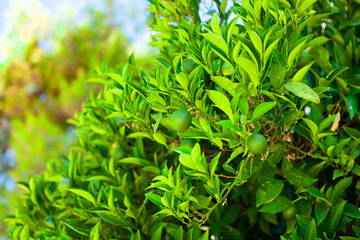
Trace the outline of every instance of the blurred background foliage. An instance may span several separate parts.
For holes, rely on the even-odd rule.
[[[57,51],[53,53],[48,53],[39,48],[39,39],[32,40],[26,48],[23,59],[15,59],[7,64],[2,74],[1,79],[3,90],[1,94],[1,107],[3,114],[9,118],[17,131],[12,131],[12,141],[11,146],[15,149],[22,168],[22,175],[28,175],[25,171],[30,171],[34,168],[40,171],[38,164],[42,165],[47,158],[56,157],[57,153],[63,153],[62,148],[66,148],[66,144],[55,144],[53,142],[63,143],[67,127],[66,120],[73,116],[74,112],[80,109],[82,101],[86,97],[91,86],[85,80],[101,61],[103,67],[108,66],[116,66],[118,62],[128,59],[129,42],[125,35],[120,32],[114,25],[106,25],[106,19],[103,13],[89,12],[89,18],[92,18],[91,25],[85,25],[70,31],[55,41],[62,43]],[[26,144],[31,138],[35,145]],[[33,167],[29,170],[29,163]]]
[[[27,179],[30,175],[42,172],[46,165],[47,161],[66,153],[68,148],[75,139],[71,126],[66,120],[72,118],[75,112],[79,111],[83,102],[90,90],[99,91],[97,84],[86,82],[86,79],[92,76],[97,68],[108,71],[108,68],[119,68],[121,63],[127,61],[133,49],[132,42],[129,37],[121,30],[121,26],[117,20],[113,1],[106,0],[105,9],[100,10],[88,9],[86,13],[86,22],[79,26],[70,21],[61,23],[60,27],[53,27],[40,24],[41,35],[34,32],[26,33],[27,40],[21,51],[12,56],[0,69],[0,213],[0,239],[6,239],[4,225],[1,219],[9,210],[9,202],[17,200],[14,193],[16,180]],[[151,57],[152,53],[147,51],[136,55],[136,61],[139,66],[146,69],[152,68],[152,63],[144,59]],[[14,37],[24,37],[24,32],[29,26],[29,21],[24,21],[22,16],[15,26],[13,32],[18,32],[19,36]],[[44,36],[51,39],[51,42],[44,42]],[[133,13],[129,13],[133,17],[137,16]]]

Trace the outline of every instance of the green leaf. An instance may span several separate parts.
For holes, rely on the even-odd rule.
[[[153,60],[157,61],[159,63],[166,69],[167,69],[172,66],[170,62],[170,61],[163,57],[159,56],[157,58],[156,56]]]
[[[343,202],[342,202],[336,206],[332,212],[327,224],[326,229],[326,233],[329,238],[333,239],[337,230],[338,223],[339,221],[344,208],[345,202],[344,200]]]
[[[99,228],[100,222],[98,222],[92,229],[90,233],[90,240],[100,240],[100,233]]]
[[[356,235],[356,236],[360,238],[360,228],[353,225],[352,227],[354,231],[354,232]]]
[[[248,33],[250,37],[251,41],[261,56],[262,54],[262,43],[261,39],[258,34],[254,31],[249,31]]]
[[[311,67],[315,61],[314,61],[309,64],[305,66],[298,71],[297,72],[294,76],[292,81],[295,82],[301,82],[304,78],[306,74]]]
[[[242,95],[239,99],[239,103],[238,105],[240,112],[246,116],[248,115],[249,111],[249,105],[245,97],[243,96]]]
[[[135,236],[133,237],[135,238],[131,240],[142,240],[140,231],[138,230]],[[160,238],[159,237],[159,239],[160,239]],[[154,238],[154,240],[155,240],[155,239]]]
[[[235,175],[236,175],[236,171],[234,170],[235,169],[228,165],[222,165],[222,166],[226,171],[231,173]]]
[[[30,197],[31,201],[37,206],[39,206],[37,194],[37,186],[36,181],[34,176],[31,176],[29,181]]]
[[[239,179],[243,180],[247,180],[248,179],[260,169],[264,162],[264,161],[261,160],[260,157],[255,157],[255,158],[249,161],[241,161],[240,174],[241,178]]]
[[[352,177],[348,177],[339,181],[335,186],[333,190],[333,192],[331,198],[331,203],[335,205],[337,201],[343,193],[352,183]]]
[[[125,82],[124,78],[120,75],[115,73],[105,73],[105,75],[106,75],[113,79],[117,82],[123,87],[124,87],[125,83]]]
[[[307,187],[311,185],[317,181],[317,179],[315,179],[306,174],[299,170],[295,168],[291,168],[291,170],[286,173],[286,177],[289,181],[290,183],[295,185]]]
[[[158,132],[155,132],[153,136],[155,141],[165,146],[167,146],[166,135],[162,133]]]
[[[227,55],[229,54],[229,48],[226,42],[221,35],[218,35],[214,33],[206,33],[202,34],[211,44],[217,47],[221,50]]]
[[[315,136],[317,135],[318,131],[318,127],[313,121],[309,119],[303,118],[303,120],[310,129],[312,133],[312,136],[316,137]]]
[[[314,4],[317,0],[304,0],[300,5],[298,11],[298,15],[300,15],[307,9]]]
[[[209,90],[208,93],[208,95],[211,100],[215,105],[217,107],[223,111],[232,121],[233,118],[233,113],[232,111],[230,102],[228,98],[222,93],[218,91],[213,90]]]
[[[350,94],[346,96],[348,112],[349,112],[350,119],[354,118],[354,117],[358,111],[358,97],[355,96],[357,95],[351,94]]]
[[[152,202],[157,205],[161,207],[166,207],[162,204],[161,200],[161,196],[157,195],[158,194],[146,193],[145,196]]]
[[[270,181],[274,178],[276,171],[276,169],[269,164],[268,161],[265,161],[261,170],[260,171],[258,179],[259,179],[259,183],[262,184],[266,183],[266,182]]]
[[[260,212],[264,212],[274,214],[281,212],[287,208],[290,204],[292,202],[287,198],[283,196],[278,196],[275,200],[267,204],[264,204],[260,210]]]
[[[175,214],[170,210],[168,209],[163,209],[161,210],[154,215],[157,215],[164,214],[168,216],[171,216]]]
[[[349,67],[351,64],[351,59],[347,52],[338,44],[335,41],[334,46],[334,50],[336,63],[337,63],[339,67]],[[350,69],[348,69],[341,75],[347,77],[348,73]]]
[[[152,233],[151,235],[151,239],[149,240],[159,240],[163,239],[161,238],[163,230],[164,224],[160,224],[160,222],[158,222],[158,223],[154,225],[157,227],[153,227]],[[133,240],[140,240],[145,239],[141,237],[140,232],[141,231],[138,231],[139,235],[139,238],[135,239],[130,239]]]
[[[206,240],[210,239],[209,236],[209,231],[206,231],[201,237],[199,240]]]
[[[290,53],[288,57],[287,64],[290,67],[292,67],[294,63],[295,60],[302,51],[304,44],[305,46],[306,40],[305,38],[301,43],[296,46]]]
[[[32,238],[30,238],[29,229],[29,225],[26,223],[23,227],[20,233],[20,240],[27,240]],[[80,234],[83,233],[82,231]],[[76,228],[75,230],[77,231]]]
[[[257,190],[256,195],[256,206],[258,207],[263,204],[268,203],[272,201],[278,196],[279,196],[283,188],[284,184],[284,182],[280,180],[276,179],[274,179],[270,182],[266,183]]]
[[[63,221],[61,221],[61,223],[74,231],[79,234],[84,236],[88,236],[89,235],[85,232],[79,230],[73,226]],[[30,238],[25,238],[28,239]]]
[[[211,161],[209,165],[209,168],[210,176],[213,176],[215,172],[216,168],[218,164],[218,163],[221,153],[220,153],[216,155]]]
[[[88,82],[93,83],[97,83],[104,84],[105,85],[107,81],[106,79],[99,77],[92,77],[90,78],[89,78],[85,81]]]
[[[111,210],[115,212],[116,210],[115,204],[114,201],[113,188],[111,185],[108,198],[108,205]]]
[[[241,129],[237,126],[234,124],[233,124],[231,120],[223,120],[215,123],[221,126],[226,127],[232,130],[241,132]]]
[[[253,113],[253,115],[252,119],[254,120],[260,117],[266,113],[267,112],[271,110],[276,104],[276,102],[266,102],[264,103],[263,103],[256,107]]]
[[[303,215],[297,214],[296,217],[297,222],[299,226],[306,229],[307,227],[313,219],[312,217]]]
[[[240,58],[235,59],[236,63],[245,71],[247,72],[251,80],[255,87],[257,87],[259,84],[259,77],[258,70],[256,66],[252,61],[248,59],[243,57],[238,57]]]
[[[315,197],[320,198],[326,202],[330,205],[332,204],[330,202],[326,196],[327,195],[322,194],[319,189],[311,187],[308,188],[305,188],[304,191],[308,192],[311,196]]]
[[[332,179],[334,180],[345,175],[346,174],[342,171],[338,169],[335,169],[333,172],[333,178]]]
[[[351,139],[352,138],[346,138],[348,139],[343,139],[342,141],[337,144],[336,145],[332,152],[331,151],[331,156],[334,157],[338,154]]]
[[[241,44],[241,46],[239,45],[238,49],[236,49],[238,51],[237,54],[240,50],[240,47],[242,46],[246,51],[251,58],[254,64],[258,67],[261,61],[259,57],[259,54],[256,53],[256,49],[254,48],[253,43],[249,40],[245,38],[241,37],[239,37],[239,41],[238,44],[242,43]],[[234,58],[234,59],[236,63],[238,59],[238,55],[235,55]],[[238,46],[237,44],[235,48]],[[235,50],[234,48],[234,52],[235,52]],[[232,54],[234,55],[234,53]]]
[[[179,83],[184,90],[187,90],[188,89],[189,81],[187,76],[184,72],[180,72],[182,73],[175,74],[176,79],[178,83]]]
[[[277,39],[269,45],[265,51],[264,58],[264,62],[266,63],[270,57],[270,56],[274,49],[277,45],[281,38],[279,38]],[[275,1],[277,0],[273,0]]]
[[[232,19],[230,23],[228,24],[226,34],[227,32],[226,37],[227,43],[229,43],[233,32],[233,30],[239,17],[234,17],[236,18]],[[222,3],[226,2],[228,1],[222,1]]]
[[[210,25],[211,24],[212,31],[216,34],[221,36],[222,35],[221,30],[219,23],[218,17],[217,14],[217,12],[212,18]]]
[[[216,83],[218,85],[225,90],[230,94],[233,96],[237,95],[236,94],[236,88],[237,84],[233,82],[229,79],[225,77],[217,76],[211,76],[210,79]]]
[[[317,234],[317,229],[316,225],[315,220],[312,220],[306,229],[305,233],[305,237],[304,240],[312,240],[316,238]]]
[[[323,132],[321,131],[323,130],[331,123],[335,120],[336,116],[337,115],[334,115],[330,116],[320,122],[319,127],[319,132]]]
[[[285,71],[281,64],[277,63],[273,63],[275,64],[272,64],[270,72],[270,82],[272,86],[276,89],[279,89],[281,86],[283,82],[285,75]]]
[[[146,98],[146,92],[134,83],[132,82],[127,81],[126,83],[134,90],[138,93],[144,98]]]
[[[315,208],[315,215],[317,220],[317,224],[320,225],[320,223],[322,223],[326,217],[330,209],[330,206],[326,204],[317,202]]]
[[[117,163],[130,164],[138,165],[147,167],[148,166],[154,166],[152,165],[154,164],[149,161],[144,159],[133,157],[126,157],[128,158],[123,158],[119,160],[116,161]]]
[[[347,134],[355,139],[360,139],[360,131],[358,129],[342,126],[344,127],[342,127]]]
[[[100,218],[106,222],[111,224],[118,225],[127,225],[125,219],[124,219],[120,217],[116,214],[113,213],[109,211],[101,210],[97,210],[99,211],[95,211]]]
[[[176,240],[183,240],[183,238],[184,232],[182,226],[180,226],[176,232],[175,239]]]
[[[318,95],[307,85],[301,82],[289,82],[284,85],[287,90],[291,92],[295,95],[302,98],[310,101],[316,103],[320,103],[320,99]]]
[[[178,134],[180,137],[185,138],[203,139],[208,139],[208,137],[205,133],[201,131],[192,130],[190,131],[182,132]]]
[[[84,190],[80,189],[73,188],[69,188],[68,191],[70,191],[86,199],[92,203],[94,204],[92,205],[96,205],[96,202],[94,197],[88,192]]]
[[[326,80],[331,81],[341,74],[342,73],[346,71],[346,70],[350,68],[348,67],[339,67],[333,70],[326,76]]]
[[[344,208],[343,213],[351,217],[359,219],[360,217],[360,210],[355,205],[347,203]]]

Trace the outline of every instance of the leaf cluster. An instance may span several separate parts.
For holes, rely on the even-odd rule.
[[[231,10],[226,11],[227,1],[214,1],[217,12],[208,23],[200,23],[199,1],[182,0],[174,1],[150,0],[150,11],[154,14],[153,29],[156,33],[151,44],[161,49],[161,55],[154,59],[159,63],[154,71],[138,71],[133,55],[121,71],[108,73],[99,71],[96,81],[104,84],[104,90],[98,95],[92,94],[72,123],[77,125],[78,144],[73,146],[67,158],[54,161],[45,173],[20,184],[28,191],[23,204],[9,221],[12,226],[11,234],[15,240],[23,237],[52,239],[56,236],[66,239],[208,239],[279,239],[358,239],[360,213],[358,205],[360,139],[358,101],[359,50],[357,11],[338,11],[346,2],[332,2],[333,7],[325,8],[314,0],[285,1],[281,0],[235,2]],[[180,132],[170,126],[170,118],[177,109],[185,109],[192,115],[191,127]],[[247,140],[254,132],[266,136],[269,146],[264,154],[256,155],[248,151]],[[186,139],[196,140],[194,145],[180,145]],[[223,66],[234,70],[223,74]],[[229,19],[231,11],[236,18]],[[340,37],[345,44],[338,44]],[[352,7],[360,4],[352,2]]]

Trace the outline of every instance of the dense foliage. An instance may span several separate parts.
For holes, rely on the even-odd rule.
[[[150,23],[155,33],[152,44],[161,50],[156,70],[149,72],[138,70],[133,55],[121,71],[107,73],[98,70],[98,77],[91,80],[104,84],[104,90],[98,95],[92,94],[72,123],[77,125],[78,144],[72,147],[67,158],[54,160],[43,174],[20,184],[28,193],[14,215],[8,218],[13,239],[176,239],[272,239],[336,239],[351,240],[360,237],[359,185],[360,125],[358,99],[360,85],[359,2],[308,0],[289,1],[279,0],[245,0],[226,10],[227,1],[214,0],[217,12],[208,23],[202,23],[199,14],[199,0],[150,0]],[[229,19],[232,12],[236,18]]]

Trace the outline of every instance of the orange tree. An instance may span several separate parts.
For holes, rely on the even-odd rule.
[[[209,22],[201,22],[198,0],[150,0],[150,9],[152,14],[149,22],[156,33],[151,44],[158,47],[162,54],[156,58],[159,64],[154,71],[139,71],[132,58],[121,70],[114,72],[99,72],[96,81],[104,84],[104,90],[97,95],[92,94],[79,114],[71,122],[77,126],[78,144],[72,146],[67,158],[54,160],[43,174],[20,183],[28,192],[14,215],[8,218],[13,239],[30,238],[55,239],[59,237],[66,239],[236,239],[336,239],[351,240],[360,237],[358,201],[360,140],[360,126],[358,106],[359,79],[358,4],[352,1],[345,10],[341,8],[347,1],[332,1],[328,8],[325,1],[307,0],[289,1],[279,0],[245,0],[226,10],[227,1],[213,0],[216,12]],[[229,20],[231,11],[236,16]]]

